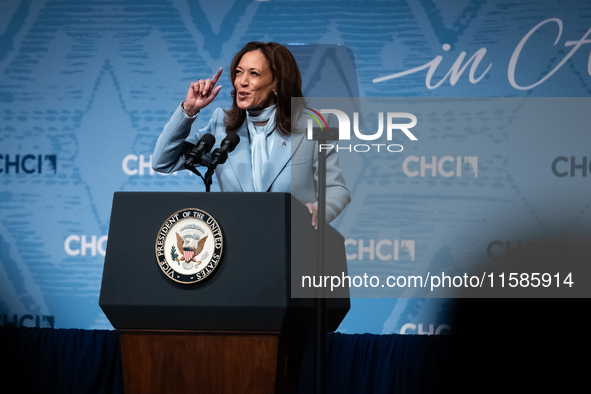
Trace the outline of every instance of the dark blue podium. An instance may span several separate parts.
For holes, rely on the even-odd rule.
[[[305,334],[313,331],[315,323],[314,298],[291,298],[291,287],[301,283],[301,275],[316,275],[317,239],[307,208],[288,193],[174,193],[118,192],[114,196],[99,304],[114,327],[120,332],[125,386],[127,392],[256,392],[293,392]],[[215,219],[221,229],[223,240],[222,257],[213,273],[201,282],[186,284],[171,280],[160,267],[157,258],[157,239],[162,226],[172,214],[189,208],[202,210]],[[333,227],[326,226],[326,275],[347,275],[344,239]],[[344,288],[327,300],[327,327],[331,332],[336,329],[350,308],[348,289]]]

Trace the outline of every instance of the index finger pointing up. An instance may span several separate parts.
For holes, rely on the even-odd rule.
[[[221,66],[216,73],[212,78],[211,81],[212,81],[212,85],[215,85],[217,82],[223,71],[222,67]]]

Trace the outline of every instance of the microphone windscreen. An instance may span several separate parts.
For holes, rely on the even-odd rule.
[[[237,133],[229,133],[224,139],[222,142],[222,145],[227,144],[228,146],[228,152],[232,152],[236,146],[237,146],[240,141],[240,138]]]
[[[205,151],[208,152],[212,147],[215,143],[215,138],[212,134],[208,133],[205,133],[201,138],[199,142],[202,142],[204,145]]]

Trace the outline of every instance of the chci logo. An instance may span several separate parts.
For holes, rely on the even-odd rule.
[[[199,282],[211,276],[219,265],[222,256],[223,240],[221,229],[215,219],[204,211],[194,208],[187,208],[173,214],[163,224],[158,234],[156,242],[156,254],[159,266],[168,278],[180,283],[187,284]]]

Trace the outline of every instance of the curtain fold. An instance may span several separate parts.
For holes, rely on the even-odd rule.
[[[123,394],[123,384],[119,340],[119,335],[115,331],[66,329],[0,327],[0,347],[5,365],[1,373],[5,378],[4,383],[14,382],[15,392],[22,393],[64,393],[81,394],[85,393],[112,394]]]
[[[82,394],[86,393],[123,394],[123,384],[119,337],[116,331],[64,329],[0,327],[0,348],[4,365],[0,370],[0,376],[4,377],[3,382],[12,386],[12,381],[17,387],[14,392],[22,393],[63,393]],[[330,394],[393,393],[406,393],[447,392],[445,379],[449,377],[450,356],[452,348],[451,336],[349,334],[333,333],[327,335],[327,380]],[[307,394],[314,392],[314,339],[310,335],[303,356],[298,393]]]
[[[446,392],[450,366],[451,338],[447,336],[351,334],[334,333],[327,336],[327,372],[325,378],[328,384],[328,394],[392,393],[413,393]],[[302,394],[314,392],[314,343],[312,335],[307,343],[302,366],[298,393]]]

